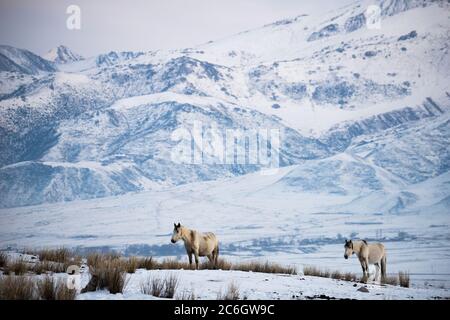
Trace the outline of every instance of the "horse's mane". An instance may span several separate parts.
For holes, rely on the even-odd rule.
[[[367,245],[368,244],[366,240],[361,240]]]

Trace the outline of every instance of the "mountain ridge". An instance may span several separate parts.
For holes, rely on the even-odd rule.
[[[276,22],[257,29],[193,48],[158,52],[112,52],[85,59],[68,53],[55,63],[47,61],[27,51],[4,46],[0,47],[0,169],[0,208],[108,196],[239,176],[264,169],[264,165],[251,163],[221,164],[214,152],[204,155],[207,163],[176,164],[169,155],[177,141],[171,139],[173,131],[184,130],[194,137],[193,121],[202,122],[205,133],[204,144],[214,151],[215,141],[210,133],[215,125],[222,134],[228,130],[276,129],[281,131],[281,145],[272,151],[280,158],[280,166],[295,166],[320,174],[320,168],[334,169],[323,180],[328,184],[336,172],[348,177],[354,169],[364,191],[372,193],[372,186],[391,189],[370,172],[384,171],[398,176],[399,188],[425,181],[448,171],[449,156],[442,148],[448,138],[446,123],[450,101],[448,95],[450,59],[448,52],[448,4],[438,1],[428,2],[380,1],[383,28],[379,30],[367,29],[361,15],[368,2],[360,1],[323,17],[301,16]],[[407,136],[432,154],[429,159],[407,144],[406,139],[395,139],[395,134]],[[292,187],[313,190],[312,183],[297,178],[289,182]],[[343,164],[334,158],[352,151],[356,158]],[[328,192],[342,192],[346,187],[337,185]],[[266,46],[267,41],[275,40],[277,45]],[[422,168],[415,171],[408,161]],[[423,132],[425,144],[418,139]],[[268,38],[259,37],[262,31]]]

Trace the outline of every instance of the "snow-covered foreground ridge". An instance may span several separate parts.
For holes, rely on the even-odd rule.
[[[356,281],[349,281],[305,275],[298,269],[293,274],[291,268],[286,268],[277,263],[278,270],[284,269],[283,273],[271,273],[233,270],[211,269],[192,270],[186,269],[163,269],[149,270],[137,268],[130,273],[121,273],[125,283],[117,293],[111,293],[108,287],[101,289],[92,285],[92,276],[85,258],[75,261],[70,260],[69,256],[65,264],[70,265],[67,270],[74,270],[76,264],[79,271],[74,274],[55,272],[55,266],[51,272],[46,264],[39,274],[34,273],[34,268],[42,262],[49,262],[53,260],[40,259],[39,255],[18,253],[10,251],[6,253],[8,260],[7,266],[0,268],[0,283],[8,278],[16,279],[22,277],[30,280],[37,284],[47,278],[53,278],[55,282],[64,285],[76,294],[70,297],[80,300],[153,300],[157,299],[198,300],[220,300],[230,296],[233,291],[233,299],[244,300],[327,300],[334,299],[381,300],[399,300],[450,299],[450,288],[418,285],[413,284],[409,287],[402,287],[398,285],[382,284],[370,281],[366,284]],[[7,272],[8,266],[19,260],[24,261],[27,265],[28,271],[22,275],[12,275]],[[161,290],[152,290],[152,284],[161,283],[171,278],[173,290],[168,298],[161,294]],[[0,288],[0,298],[5,298],[5,288]],[[115,258],[124,261],[124,256]],[[104,255],[102,259],[109,259]],[[50,264],[59,264],[54,261]]]
[[[112,52],[85,59],[62,46],[51,51],[46,60],[28,51],[0,45],[0,207],[7,208],[45,203],[95,198],[164,188],[193,182],[214,180],[247,174],[261,169],[261,163],[224,163],[213,152],[204,163],[176,164],[170,156],[175,143],[171,134],[179,128],[192,132],[192,122],[201,122],[206,132],[213,126],[223,133],[228,129],[279,129],[282,143],[274,151],[281,167],[298,165],[311,172],[318,162],[329,168],[336,165],[333,159],[351,154],[353,161],[341,178],[349,180],[359,175],[362,190],[377,188],[387,192],[435,178],[449,171],[448,128],[450,55],[448,51],[449,5],[447,1],[376,0],[381,10],[381,29],[367,28],[364,12],[372,1],[361,1],[321,16],[301,15],[192,48],[150,52]],[[373,172],[386,178],[381,184],[364,178]],[[205,134],[204,141],[209,150],[215,150],[213,136]],[[301,189],[315,192],[317,186],[301,182]],[[340,192],[346,188],[335,184],[330,192]]]
[[[366,285],[347,281],[316,277],[299,275],[268,274],[264,273],[236,271],[208,270],[160,270],[148,271],[140,269],[129,276],[128,284],[122,294],[111,294],[106,291],[91,292],[78,295],[77,299],[159,299],[152,296],[142,294],[140,285],[150,277],[163,279],[169,275],[176,276],[179,282],[175,295],[189,297],[191,292],[196,299],[203,299],[214,300],[224,295],[232,283],[238,288],[240,299],[259,300],[264,299],[268,300],[311,299],[355,299],[362,300],[367,299],[374,300],[441,299],[448,298],[450,294],[448,289],[403,288],[398,286],[371,284]],[[357,291],[362,287],[368,288],[368,292]]]

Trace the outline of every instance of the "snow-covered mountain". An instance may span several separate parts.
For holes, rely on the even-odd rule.
[[[0,45],[0,72],[14,72],[19,74],[19,78],[24,77],[20,74],[36,74],[40,72],[55,72],[56,70],[54,64],[31,52],[27,50],[15,48],[10,46]],[[7,82],[7,80],[2,76],[2,88],[3,86],[3,81]]]
[[[59,45],[59,46],[50,50],[42,57],[45,58],[45,59],[59,64],[63,64],[82,60],[84,59],[82,56],[72,51],[67,47],[63,45]]]
[[[320,17],[301,15],[193,48],[150,52],[112,52],[85,59],[60,46],[47,61],[27,51],[4,46],[0,50],[0,207],[9,207],[98,197],[160,188],[198,181],[213,180],[242,175],[260,170],[263,165],[251,163],[222,163],[217,155],[203,153],[203,163],[179,164],[170,156],[175,143],[171,136],[179,129],[195,136],[194,122],[201,122],[206,133],[215,128],[223,133],[229,130],[277,129],[281,133],[280,146],[273,145],[273,154],[279,156],[281,166],[295,166],[295,170],[279,180],[280,189],[314,192],[366,195],[370,193],[399,195],[400,189],[444,175],[450,168],[450,156],[448,152],[450,92],[449,18],[450,6],[447,1],[379,1],[381,28],[368,28],[365,11],[372,1],[360,1]],[[398,196],[404,205],[419,195],[412,192]],[[217,141],[209,134],[204,134],[203,143],[213,149]],[[386,211],[395,210],[396,200]]]

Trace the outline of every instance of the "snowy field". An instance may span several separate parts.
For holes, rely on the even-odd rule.
[[[301,273],[295,275],[274,273],[251,272],[232,270],[153,270],[137,269],[134,273],[125,275],[125,285],[122,293],[112,294],[106,289],[80,293],[81,289],[87,286],[91,278],[87,264],[84,258],[78,274],[70,277],[76,278],[77,300],[129,300],[182,299],[209,300],[222,299],[233,286],[236,290],[239,300],[287,300],[324,299],[392,300],[430,299],[434,300],[450,298],[450,289],[444,287],[412,285],[408,288],[398,286],[381,284],[371,281],[365,284],[359,282],[339,280],[312,276],[306,276]],[[144,292],[142,288],[156,279],[163,281],[170,277],[176,280],[175,290],[173,298],[160,298]],[[6,251],[9,261],[22,260],[31,266],[40,261],[36,256],[9,251]],[[64,283],[69,283],[69,276],[64,273],[53,273],[52,277]],[[44,279],[47,275],[27,274],[37,281]]]
[[[138,269],[135,274],[129,275],[129,279],[123,294],[110,294],[106,291],[99,291],[80,294],[77,299],[158,299],[141,293],[141,283],[149,277],[158,277],[163,279],[169,274],[176,276],[180,280],[175,296],[189,293],[193,293],[196,299],[206,299],[213,300],[225,293],[231,284],[236,285],[239,290],[240,299],[258,300],[263,299],[275,300],[300,299],[378,299],[382,300],[389,299],[438,299],[450,296],[450,290],[444,289],[404,288],[390,285],[382,286],[374,284],[363,285],[352,282],[307,276],[257,273],[238,271],[206,270],[176,270],[172,271],[164,270],[147,271]],[[366,287],[369,292],[356,291],[362,287]]]

